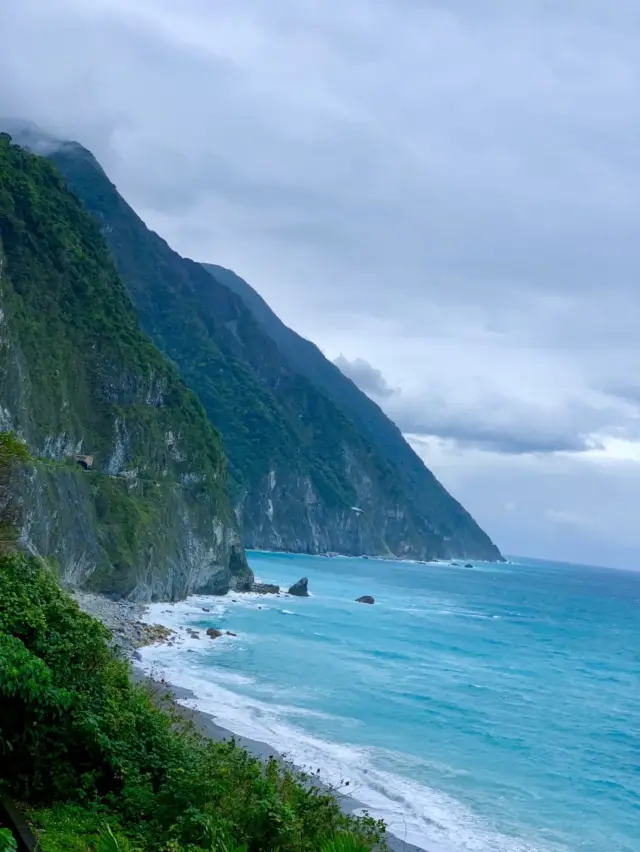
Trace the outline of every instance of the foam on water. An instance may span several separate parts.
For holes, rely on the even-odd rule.
[[[633,650],[637,624],[640,576],[627,580],[561,566],[520,565],[459,567],[253,554],[250,562],[268,580],[286,587],[303,575],[308,576],[316,597],[300,599],[233,593],[221,598],[196,597],[180,604],[153,604],[146,620],[171,626],[179,635],[174,644],[141,649],[144,667],[196,695],[192,703],[234,733],[267,743],[333,785],[348,779],[347,791],[384,819],[395,834],[429,850],[457,852],[636,852],[634,809],[640,805],[640,787],[634,755],[638,657]],[[211,625],[239,634],[210,641],[203,632]],[[354,603],[364,591],[375,596],[374,607]],[[198,629],[201,638],[192,638],[185,627]]]
[[[259,701],[233,691],[232,686],[250,683],[249,679],[240,675],[208,668],[205,675],[200,664],[185,659],[181,649],[156,646],[142,649],[143,667],[148,673],[193,692],[195,699],[182,699],[180,703],[209,713],[219,724],[235,734],[269,744],[296,764],[314,774],[319,770],[322,780],[355,797],[374,815],[385,820],[390,830],[406,842],[442,852],[547,852],[542,848],[496,832],[484,821],[446,794],[412,782],[393,772],[381,770],[375,764],[397,762],[399,756],[380,749],[354,747],[316,738],[287,723],[282,719],[309,716],[331,718],[327,715],[296,707]],[[189,650],[198,645],[197,640],[186,639],[182,642]],[[173,628],[182,626],[179,618],[173,618]],[[439,766],[453,774],[457,770]],[[153,611],[152,620],[157,621],[157,613]]]

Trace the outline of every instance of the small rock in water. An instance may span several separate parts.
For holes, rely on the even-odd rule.
[[[309,596],[308,587],[308,578],[303,577],[293,585],[289,588],[288,593],[294,596]]]
[[[374,604],[375,600],[372,596],[368,595],[364,595],[355,600],[357,602],[365,604]]]
[[[218,638],[222,635],[221,631],[217,629],[212,627],[213,628],[208,628],[206,632],[208,636],[212,639]]]
[[[464,567],[467,568],[473,568],[474,566],[470,563],[466,563]]]
[[[205,607],[202,607],[202,611],[207,612],[207,613],[210,612],[210,609]]]
[[[227,635],[235,637],[237,636],[237,634],[233,632],[227,630],[226,632],[225,630],[226,634]]]

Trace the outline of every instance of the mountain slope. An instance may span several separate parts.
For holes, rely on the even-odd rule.
[[[197,393],[212,422],[220,429],[229,460],[233,499],[247,546],[310,552],[336,551],[353,554],[368,553],[426,559],[444,556],[501,558],[489,539],[431,475],[432,489],[419,492],[419,501],[408,489],[409,478],[370,431],[357,424],[347,405],[338,404],[317,381],[311,381],[284,352],[240,297],[197,264],[180,257],[156,234],[148,230],[115,189],[91,154],[76,143],[65,143],[49,154],[87,209],[97,217],[147,333],[178,366],[186,382]]]
[[[331,362],[325,357],[317,346],[285,325],[256,291],[243,279],[233,272],[218,265],[205,263],[204,267],[219,281],[239,295],[290,363],[326,394],[340,410],[347,414],[378,450],[394,467],[401,479],[407,494],[443,535],[451,546],[443,545],[444,555],[478,557],[492,560],[501,558],[498,550],[465,509],[447,492],[406,441],[398,428],[379,407]]]
[[[208,421],[203,408],[173,367],[144,335],[99,229],[48,161],[12,144],[9,136],[0,133],[0,428],[18,429],[39,461],[22,487],[26,522],[21,534],[25,548],[57,560],[64,581],[114,595],[141,599],[180,598],[193,591],[221,592],[251,580],[227,494],[225,460],[220,438]],[[74,454],[90,455],[89,470],[81,469]]]

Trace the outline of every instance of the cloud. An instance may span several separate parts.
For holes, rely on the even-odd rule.
[[[594,565],[607,565],[632,570],[640,570],[640,530],[634,519],[640,495],[640,459],[619,458],[588,453],[582,454],[509,455],[471,449],[462,451],[453,441],[410,437],[411,443],[447,488],[452,490],[480,523],[500,542],[504,553]]]
[[[470,466],[479,450],[517,465],[534,455],[508,499],[521,507],[549,458],[570,450],[581,465],[594,445],[610,450],[612,440],[638,441],[640,360],[638,276],[640,271],[640,102],[638,98],[640,17],[636,0],[523,0],[519,3],[469,0],[351,0],[349,4],[286,3],[281,0],[240,0],[231,4],[162,0],[25,0],[0,5],[0,113],[33,120],[57,136],[77,139],[94,152],[116,185],[149,224],[185,255],[235,268],[261,293],[284,320],[353,372],[404,429],[452,441]],[[538,507],[541,529],[558,530],[545,509],[578,513],[567,496],[567,505]],[[610,492],[611,508],[626,517],[622,499]],[[557,468],[558,479],[577,476],[573,468]],[[578,544],[585,530],[564,526]]]
[[[381,371],[374,367],[365,360],[361,358],[356,358],[351,361],[340,354],[333,363],[364,392],[374,397],[382,398],[386,398],[394,394],[394,390],[387,383]]]

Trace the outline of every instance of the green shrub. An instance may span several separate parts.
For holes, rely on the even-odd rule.
[[[198,734],[182,715],[158,707],[157,700],[143,686],[131,684],[127,664],[114,658],[105,643],[109,631],[89,616],[61,589],[48,569],[36,560],[16,553],[0,558],[0,747],[11,759],[0,759],[0,781],[16,796],[36,807],[35,822],[45,829],[40,841],[44,852],[92,848],[100,837],[100,852],[106,852],[105,843],[118,843],[121,850],[202,849],[214,852],[251,852],[280,849],[284,852],[311,852],[338,835],[352,833],[362,847],[369,850],[381,835],[383,825],[371,819],[343,815],[333,794],[310,783],[302,774],[273,760],[263,763],[232,742],[213,742]],[[73,835],[81,835],[80,845],[74,846]]]
[[[17,848],[17,843],[11,831],[7,828],[0,828],[0,852],[14,852]]]

